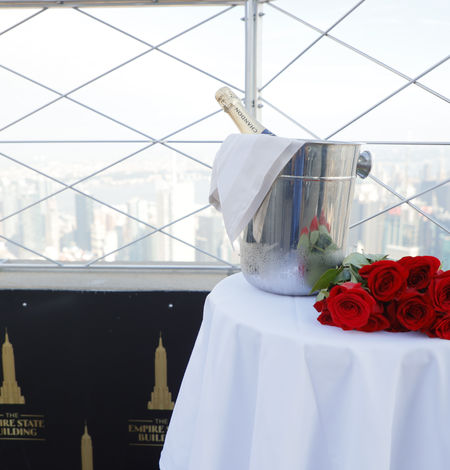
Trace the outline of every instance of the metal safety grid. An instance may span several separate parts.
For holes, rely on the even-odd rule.
[[[152,52],[156,51],[224,85],[228,86],[244,96],[249,111],[256,115],[262,103],[286,118],[315,139],[329,140],[410,86],[419,87],[436,98],[448,103],[449,98],[420,82],[422,78],[445,63],[450,57],[446,56],[414,77],[410,76],[332,35],[331,31],[347,18],[367,0],[360,0],[326,30],[317,27],[277,5],[276,1],[260,2],[256,0],[247,0],[245,6],[235,5],[223,1],[222,9],[212,16],[157,44],[152,44],[102,19],[92,10],[86,10],[76,6],[71,8],[78,14],[82,15],[146,46],[146,50],[128,59],[67,92],[62,92],[0,63],[0,69],[28,81],[54,94],[55,98],[0,128],[0,143],[33,143],[25,140],[1,140],[1,132],[62,100],[67,100],[136,134],[136,140],[113,140],[101,141],[109,143],[123,142],[143,143],[142,147],[70,184],[21,161],[13,155],[0,152],[0,156],[64,187],[2,217],[0,224],[68,190],[74,192],[147,227],[148,232],[128,243],[87,262],[66,263],[48,256],[3,235],[0,238],[25,250],[43,260],[42,267],[75,268],[121,268],[120,264],[102,262],[109,256],[155,234],[160,233],[205,255],[214,263],[213,269],[232,271],[239,270],[238,265],[205,250],[169,232],[170,227],[207,209],[208,204],[158,227],[143,220],[81,190],[77,186],[88,180],[156,145],[163,146],[192,161],[209,169],[210,165],[192,155],[177,148],[173,144],[181,141],[176,139],[177,134],[221,112],[219,109],[158,138],[140,130],[124,121],[119,120],[71,96],[76,92],[92,84],[98,80]],[[404,84],[326,136],[320,136],[290,116],[276,105],[264,97],[265,90],[324,37],[381,67],[404,80]],[[246,82],[244,90],[216,75],[211,73],[164,50],[163,46],[205,24],[219,19],[233,8],[245,8],[244,18],[246,27]],[[261,86],[258,83],[258,38],[256,32],[260,27],[263,3],[267,14],[273,9],[318,33],[317,37],[288,63]],[[414,200],[449,183],[449,178],[407,198],[373,175],[368,175],[371,179],[397,198],[397,202],[351,225],[353,228],[381,215],[398,206],[406,204],[426,218],[447,234],[450,234],[450,229],[415,204]],[[450,142],[368,141],[369,145],[449,145]],[[0,32],[0,37],[45,13],[49,9],[45,7]],[[148,263],[144,260],[136,266],[142,268],[185,268],[175,262],[167,265]],[[1,267],[27,267],[27,264],[4,259]],[[72,143],[67,140],[41,140],[34,143]],[[191,265],[188,269],[203,269],[201,265]],[[221,143],[204,140],[195,143]]]

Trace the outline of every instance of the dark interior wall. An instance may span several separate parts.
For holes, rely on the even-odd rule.
[[[93,453],[93,470],[156,470],[166,427],[171,414],[170,410],[152,410],[146,409],[155,383],[155,351],[161,335],[167,358],[167,385],[175,400],[202,319],[203,307],[207,292],[99,292],[2,290],[0,294],[0,345],[4,351],[6,329],[13,349],[16,381],[25,400],[24,404],[12,404],[0,403],[0,470],[83,470],[81,460],[81,438],[86,424],[92,441]],[[2,363],[1,376],[3,386],[6,366]]]

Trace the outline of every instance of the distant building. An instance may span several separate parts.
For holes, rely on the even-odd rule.
[[[76,227],[74,239],[77,246],[83,250],[89,252],[92,250],[92,246],[91,235],[93,219],[93,201],[90,199],[80,194],[75,194]]]

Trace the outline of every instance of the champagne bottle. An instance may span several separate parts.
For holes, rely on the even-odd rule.
[[[250,116],[240,100],[228,87],[222,87],[216,92],[215,97],[220,105],[230,116],[242,133],[253,134],[263,134],[276,136],[255,119]],[[249,224],[246,236],[246,242],[260,242],[263,237],[264,220],[267,211],[270,198],[270,191],[261,204],[258,210]],[[293,188],[293,199],[292,216],[293,222],[291,232],[291,246],[296,247],[298,243],[300,229],[299,224],[300,210],[298,206],[301,200],[301,183],[297,182]],[[294,159],[294,174],[303,175],[303,158]]]
[[[241,133],[254,134],[264,134],[275,135],[267,129],[255,119],[249,115],[249,114],[242,104],[241,100],[227,87],[222,87],[216,92],[215,97],[218,102],[225,112],[229,114],[232,119],[239,129]]]

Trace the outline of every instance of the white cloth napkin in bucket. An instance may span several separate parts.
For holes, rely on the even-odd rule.
[[[225,139],[217,153],[213,166],[210,185],[209,202],[217,209],[222,212],[225,226],[229,238],[232,244],[255,214],[271,187],[277,176],[293,155],[301,148],[305,141],[262,134],[232,134]]]

